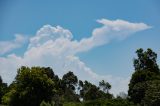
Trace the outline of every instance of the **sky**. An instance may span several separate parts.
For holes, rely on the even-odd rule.
[[[81,80],[88,80],[96,85],[102,78],[112,84],[111,94],[112,93],[116,95],[120,92],[125,92],[127,93],[129,81],[134,70],[133,63],[133,58],[137,58],[135,52],[139,47],[145,49],[150,48],[158,54],[157,63],[160,64],[160,34],[159,36],[160,28],[160,0],[122,0],[124,1],[116,0],[45,0],[1,0],[0,3],[0,74],[4,82],[11,83],[15,78],[17,70],[20,66],[25,65],[30,67],[35,66],[41,66],[52,67],[55,73],[61,77],[69,71],[73,71]]]

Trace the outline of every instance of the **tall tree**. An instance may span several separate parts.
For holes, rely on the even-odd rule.
[[[65,101],[71,101],[69,102],[75,101],[79,101],[79,98],[75,91],[76,89],[76,87],[78,83],[78,79],[76,75],[74,75],[74,73],[70,71],[69,72],[63,75],[62,79],[61,84],[64,90],[64,97]]]
[[[141,70],[147,70],[152,71],[158,73],[159,71],[159,69],[156,61],[157,57],[157,54],[150,49],[148,47],[147,51],[143,51],[143,49],[141,48],[136,51],[137,55],[138,58],[136,59],[134,59],[134,66],[136,71]]]
[[[82,89],[80,90],[80,94],[84,101],[91,100],[93,100],[101,98],[104,96],[104,92],[103,92],[99,89],[100,88],[95,85],[87,81],[84,81]]]
[[[69,71],[68,73],[64,74],[63,79],[62,77],[62,82],[65,86],[71,90],[73,90],[74,92],[75,88],[76,84],[77,86],[78,80],[77,76],[75,76],[73,72]]]
[[[130,98],[133,102],[137,104],[137,103],[141,103],[143,100],[145,96],[146,91],[148,86],[148,81],[156,80],[160,80],[160,73],[159,68],[156,61],[157,57],[157,54],[150,49],[147,49],[147,51],[143,51],[143,48],[142,50],[141,48],[136,51],[137,55],[137,59],[134,59],[134,63],[135,71],[132,75],[132,77],[130,81],[129,86],[128,94]]]
[[[99,81],[99,87],[102,88],[103,92],[108,93],[109,93],[110,88],[111,90],[111,86],[107,81],[106,83],[103,79],[100,83]]]

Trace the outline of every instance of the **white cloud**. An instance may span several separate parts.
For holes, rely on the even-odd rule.
[[[123,38],[123,39],[132,34],[136,32],[150,28],[150,27],[143,23],[132,23],[125,21],[121,20],[109,21],[111,20],[101,19],[103,20],[98,20],[99,23],[103,24],[103,26],[99,28],[94,29],[90,38],[83,38],[83,39],[79,41],[75,40],[72,40],[73,37],[71,32],[70,31],[59,26],[55,27],[50,26],[52,25],[47,25],[43,26],[40,30],[38,30],[35,36],[31,38],[29,44],[28,48],[22,57],[14,54],[9,55],[6,57],[0,57],[0,65],[1,69],[0,74],[5,81],[10,83],[14,78],[16,74],[16,69],[21,66],[23,65],[32,66],[47,66],[52,67],[56,74],[60,75],[61,76],[65,73],[70,70],[74,72],[80,79],[84,80],[88,80],[94,83],[99,83],[97,82],[103,79],[104,79],[110,82],[113,86],[112,91],[115,95],[122,91],[127,91],[129,78],[123,78],[110,75],[99,75],[94,72],[91,68],[87,67],[85,63],[81,61],[77,55],[76,54],[78,53],[87,51],[95,47],[111,42],[112,39]]]
[[[49,40],[55,41],[55,40],[59,38],[63,38],[71,40],[72,38],[72,34],[69,30],[65,29],[63,29],[63,28],[59,26],[53,27],[50,25],[45,25],[41,28],[39,29],[41,30],[37,31],[37,32],[35,36],[36,37],[31,38],[30,41],[29,48],[33,47],[37,47]]]
[[[124,39],[129,36],[130,36],[136,32],[144,30],[151,28],[151,27],[143,23],[131,23],[127,21],[121,20],[114,20],[114,21],[106,19],[100,19],[102,20],[97,20],[97,22],[103,25],[103,26],[99,28],[95,28],[92,33],[92,36],[91,37],[82,39],[79,43],[78,41],[77,47],[78,45],[77,50],[77,52],[86,51],[92,49],[94,47],[106,44],[107,43],[108,43],[114,39],[118,39],[119,40]]]
[[[143,23],[130,23],[130,22],[118,19],[113,21],[112,20],[103,19],[99,20],[96,21],[104,25],[102,28],[98,28],[93,31],[93,35],[96,37],[100,35],[102,36],[106,36],[105,37],[104,39],[111,40],[116,38],[117,39],[123,39],[127,37],[136,32],[144,30],[151,28],[151,26],[149,26]],[[104,35],[108,34],[107,35],[107,36]]]
[[[15,39],[10,41],[0,41],[0,55],[2,55],[11,51],[17,48],[19,48],[25,43],[26,39],[27,38],[21,35],[17,34],[15,35]]]

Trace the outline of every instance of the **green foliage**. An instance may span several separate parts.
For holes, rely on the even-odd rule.
[[[54,83],[53,79],[52,79],[54,75],[49,68],[34,67],[30,68],[22,66],[18,71],[18,73],[15,80],[12,84],[12,86],[9,91],[3,98],[3,103],[13,106],[39,106],[42,100],[49,101],[51,101],[52,97],[54,94]]]
[[[146,90],[143,102],[142,102],[144,106],[160,106],[160,80],[152,80],[154,81],[149,81],[147,84],[147,90]]]
[[[89,101],[85,103],[84,102],[84,106],[134,106],[133,103],[129,102],[128,100],[122,99],[109,99],[103,100],[105,99],[100,99],[93,101]]]
[[[5,82],[4,84],[0,75],[0,105],[2,102],[2,98],[4,94],[5,94],[7,90],[6,90],[7,88],[7,84]]]
[[[95,100],[87,101],[80,103],[72,102],[64,103],[64,105],[62,106],[134,106],[133,103],[132,103],[125,99],[97,99]]]
[[[106,83],[103,79],[100,83],[99,81],[99,87],[103,89],[103,92],[106,92],[106,89],[108,94],[110,89],[111,89],[111,85],[107,82]]]
[[[143,99],[145,94],[146,88],[147,87],[145,82],[143,83],[138,83],[133,86],[132,91],[131,89],[129,93],[132,101],[137,104],[137,103],[141,103],[141,102]]]
[[[157,54],[150,49],[147,49],[147,51],[143,51],[143,49],[139,49],[136,51],[138,59],[134,59],[134,63],[135,71],[132,75],[132,77],[130,81],[129,86],[128,94],[130,98],[130,100],[134,102],[136,104],[143,104],[143,102],[148,100],[148,95],[153,91],[149,90],[150,88],[149,82],[156,81],[154,80],[159,80],[160,82],[160,72],[158,66],[156,62],[157,56]],[[150,102],[145,102],[145,106],[151,106],[146,104]],[[152,100],[151,97],[150,100]],[[156,99],[158,99],[157,97]]]
[[[77,76],[74,75],[73,72],[70,71],[64,75],[62,79],[62,83],[66,86],[65,87],[73,91],[75,90],[75,87],[78,82],[78,80]]]
[[[79,102],[66,102],[62,105],[65,106],[83,106],[83,104]]]
[[[108,98],[108,99],[113,97],[107,90],[107,94],[105,91],[101,91],[100,88],[95,85],[94,85],[87,81],[84,81],[82,88],[80,91],[80,95],[83,99],[84,101],[93,100],[99,99],[102,98]],[[106,90],[107,89],[108,91],[111,87],[111,85],[107,82],[108,83],[105,82],[103,87],[107,87],[103,89]]]
[[[93,86],[89,88],[87,92],[86,92],[84,96],[84,100],[94,100],[101,97],[100,92],[99,94],[99,89],[95,86]]]
[[[16,93],[15,89],[12,89],[4,95],[2,99],[2,103],[8,105],[11,103],[9,102],[13,101],[14,98],[15,100],[14,95],[16,95]],[[13,100],[11,100],[11,99],[12,99]],[[17,101],[16,100],[16,102],[17,102]]]
[[[136,71],[139,70],[148,70],[158,73],[159,71],[159,70],[158,66],[156,62],[157,56],[157,54],[150,49],[147,49],[147,51],[143,51],[143,49],[141,48],[136,51],[137,55],[138,58],[136,59],[134,59],[134,66]]]
[[[156,80],[154,79],[159,79],[157,76],[157,74],[153,72],[151,72],[147,70],[139,71],[140,70],[136,71],[137,72],[133,73],[131,80],[130,79],[129,89],[128,93],[134,103],[140,103],[143,98],[144,98],[145,92],[147,88],[147,81]]]
[[[62,96],[64,103],[66,101],[70,102],[74,102],[77,101],[75,102],[79,101],[79,97],[76,93],[75,90],[76,88],[74,87],[76,87],[78,83],[78,79],[76,75],[74,75],[74,73],[70,71],[68,73],[64,74],[61,82],[62,87],[64,91],[64,94]]]
[[[80,89],[80,94],[84,101],[85,99],[85,101],[88,100],[93,100],[99,97],[98,90],[99,92],[99,88],[98,88],[94,85],[87,81],[85,81],[83,85],[83,87],[81,91]]]

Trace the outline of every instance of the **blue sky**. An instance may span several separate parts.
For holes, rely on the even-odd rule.
[[[65,29],[67,29],[71,32],[73,36],[72,41],[76,40],[79,41],[84,38],[89,38],[92,34],[94,29],[102,26],[102,24],[95,22],[100,19],[115,20],[120,19],[132,23],[143,23],[153,28],[151,28],[134,33],[130,36],[125,39],[118,40],[116,39],[109,42],[109,43],[98,46],[93,47],[85,52],[79,52],[73,55],[78,58],[78,61],[85,63],[85,66],[90,68],[94,72],[99,75],[111,75],[117,77],[127,78],[130,77],[133,71],[133,59],[136,55],[135,54],[136,49],[141,48],[152,48],[160,56],[160,37],[159,33],[160,25],[160,0],[125,0],[121,1],[115,0],[70,0],[66,1],[62,0],[17,0],[12,1],[8,0],[0,0],[0,42],[10,42],[14,43],[18,41],[13,49],[0,55],[0,66],[4,65],[7,60],[3,63],[2,59],[7,59],[8,55],[15,54],[16,57],[24,58],[24,54],[28,51],[28,46],[30,43],[30,39],[35,36],[37,31],[45,25],[48,24],[54,27],[58,25]],[[2,74],[2,78],[8,82],[11,82],[7,78],[5,72],[7,69],[3,66],[4,70],[0,74]],[[21,40],[15,40],[15,34],[21,35],[17,38]],[[1,46],[0,51],[7,46]],[[10,72],[9,75],[11,74],[16,75],[12,72]],[[18,67],[15,64],[14,68]],[[22,35],[25,38],[21,38]],[[159,60],[157,64],[160,64]],[[157,59],[160,60],[160,57]]]

